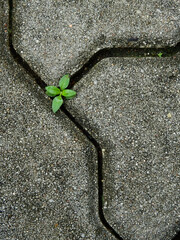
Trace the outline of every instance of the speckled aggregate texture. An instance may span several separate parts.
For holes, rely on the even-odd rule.
[[[95,66],[73,87],[77,92],[77,98],[67,102],[66,106],[75,117],[96,139],[100,143],[103,153],[103,180],[104,185],[103,210],[108,223],[126,240],[171,240],[179,228],[180,218],[179,193],[179,145],[180,114],[179,110],[180,92],[180,55],[169,58],[110,58],[103,60]],[[15,63],[8,49],[8,1],[0,1],[0,54],[0,78],[2,85],[2,118],[1,123],[2,147],[2,159],[0,163],[0,180],[1,188],[0,199],[1,217],[0,240],[58,240],[116,240],[102,224],[98,215],[97,152],[89,141],[62,112],[54,115],[51,110],[51,101],[24,70],[24,69]],[[146,47],[175,46],[180,39],[180,1],[160,0],[144,1],[133,0],[112,1],[89,0],[85,1],[67,0],[13,0],[13,43],[16,50],[42,78],[48,84],[57,84],[60,77],[66,73],[74,73],[98,50],[107,47]]]
[[[74,0],[69,1],[67,0],[14,0],[13,21],[13,41],[15,48],[18,52],[42,78],[48,85],[52,84],[56,84],[60,76],[67,73],[72,74],[82,66],[97,50],[108,47],[124,47],[133,46],[148,47],[153,46],[157,47],[164,46],[174,46],[180,39],[180,0],[153,0],[149,1],[145,0],[140,1],[138,0],[113,0],[84,0],[80,1]]]
[[[52,116],[50,102],[43,100],[44,96],[39,90],[36,91],[30,83],[25,83],[30,79],[21,71],[12,71],[11,68],[15,69],[17,66],[9,64],[9,60],[1,62],[0,68],[1,72],[1,81],[3,81],[3,110],[1,126],[2,135],[1,184],[1,208],[3,220],[0,239],[65,239],[108,239],[112,239],[103,227],[98,217],[97,200],[97,169],[96,154],[94,149],[86,139],[71,123],[61,112],[58,117]]]
[[[111,58],[103,60],[99,63],[82,79],[76,84],[74,88],[77,92],[77,97],[67,103],[67,107],[88,131],[100,142],[103,152],[104,160],[103,169],[104,175],[103,179],[104,185],[104,209],[105,217],[118,233],[126,239],[135,240],[170,240],[178,229],[180,207],[179,202],[180,174],[179,161],[180,157],[179,150],[180,135],[179,137],[180,121],[180,113],[179,109],[180,93],[180,56],[176,56],[171,58],[157,58],[125,59]]]
[[[70,120],[61,112],[55,116],[51,111],[51,102],[33,80],[15,63],[7,50],[7,31],[4,31],[4,26],[7,22],[7,18],[3,19],[3,15],[0,9],[0,21],[2,30],[0,37],[0,43],[3,47],[3,52],[1,52],[0,69],[0,78],[2,86],[1,104],[2,108],[1,130],[2,142],[1,148],[0,177],[1,188],[0,199],[1,216],[0,239],[5,240],[48,240],[55,240],[59,239],[64,240],[81,240],[86,239],[91,240],[114,239],[101,223],[98,217],[97,200],[97,162],[96,151],[84,135],[80,133]],[[4,8],[2,8],[4,15],[8,16],[7,5],[3,3]]]

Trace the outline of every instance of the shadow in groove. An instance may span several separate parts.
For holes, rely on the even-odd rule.
[[[101,220],[101,221],[108,231],[112,233],[117,239],[122,240],[123,240],[119,235],[109,224],[106,220],[104,216],[103,209],[103,204],[102,200],[103,196],[103,181],[102,183],[103,175],[103,171],[102,173],[103,166],[102,168],[103,161],[102,154],[102,150],[99,144],[96,140],[96,139],[91,136],[88,131],[83,128],[78,122],[64,106],[63,105],[61,109],[66,115],[78,128],[89,140],[95,147],[97,152],[98,162],[98,202],[99,216]]]
[[[100,50],[93,55],[83,66],[83,67],[76,72],[76,73],[71,76],[71,80],[70,87],[72,88],[82,77],[88,73],[90,69],[94,67],[98,62],[105,58],[114,57],[158,57],[157,53],[162,52],[164,57],[169,57],[174,55],[180,51],[180,42],[175,47],[157,48],[110,48]],[[102,163],[103,165],[102,150],[100,146],[96,139],[91,136],[88,131],[83,128],[78,122],[63,105],[61,109],[64,113],[76,126],[89,140],[95,147],[97,152],[98,162],[98,202],[99,216],[101,221],[105,227],[110,233],[116,237],[116,239],[123,240],[119,235],[110,225],[105,218],[103,211],[103,181],[102,183],[103,170]],[[30,76],[34,78],[36,82],[42,89],[44,92],[47,85],[40,77],[37,73],[33,71],[29,65],[20,55],[14,48],[12,41],[12,20],[13,0],[9,0],[9,35],[8,33],[9,40],[9,44],[10,52],[16,62],[23,67]],[[172,239],[173,240],[180,240],[180,232]]]
[[[180,52],[180,41],[175,47],[157,48],[108,48],[102,49],[95,53],[76,73],[71,76],[71,80],[70,87],[73,87],[82,77],[88,73],[90,69],[94,67],[97,63],[103,59],[113,57],[138,57],[136,58],[145,57],[158,57],[159,52],[163,53],[162,57],[169,57],[173,56],[177,53]]]
[[[171,240],[179,240],[180,238],[180,232],[176,233],[178,234]]]

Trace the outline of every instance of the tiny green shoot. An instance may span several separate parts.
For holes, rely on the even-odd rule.
[[[54,86],[48,86],[44,89],[46,89],[46,94],[50,97],[54,97],[53,101],[52,102],[52,111],[55,113],[59,110],[63,103],[63,97],[65,97],[67,99],[71,99],[75,97],[76,96],[76,92],[72,90],[68,89],[65,89],[68,87],[70,80],[70,79],[69,75],[65,75],[60,79],[59,84],[59,88]]]
[[[7,29],[8,33],[12,33],[12,30],[9,28]]]
[[[161,51],[159,54],[158,52],[158,56],[161,58],[163,54]]]

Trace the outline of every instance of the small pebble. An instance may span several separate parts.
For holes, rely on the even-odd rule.
[[[170,118],[172,117],[171,113],[168,113],[167,117]]]

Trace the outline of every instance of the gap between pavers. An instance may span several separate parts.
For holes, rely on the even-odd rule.
[[[180,99],[180,71],[179,64],[180,56],[176,55],[175,57],[163,59],[154,58],[150,59],[144,58],[139,59],[117,58],[110,58],[103,60],[92,68],[89,73],[78,82],[74,87],[77,92],[77,97],[66,103],[66,107],[73,115],[101,145],[104,157],[103,161],[104,205],[104,213],[107,220],[110,224],[124,239],[141,240],[147,239],[152,240],[171,240],[178,230],[179,218],[179,196],[178,192],[180,179],[179,178],[179,153],[178,149],[180,116],[178,103]]]
[[[39,69],[37,67],[38,71],[39,71]],[[41,71],[42,70],[40,70],[40,71]],[[42,75],[42,74],[41,73],[41,75]]]
[[[97,154],[94,148],[86,138],[72,123],[63,113],[59,113],[56,117],[51,111],[51,103],[42,91],[36,84],[33,79],[29,77],[23,69],[17,65],[9,54],[7,36],[7,30],[3,27],[7,24],[8,14],[8,9],[7,2],[1,3],[0,22],[2,31],[0,37],[0,44],[2,48],[0,66],[0,76],[2,87],[2,141],[1,178],[1,211],[2,221],[0,238],[8,240],[13,239],[73,239],[100,239],[115,239],[101,224],[98,216],[97,201],[98,196],[97,189]]]
[[[41,78],[49,85],[57,85],[59,78],[63,75],[68,73],[73,74],[96,52],[100,49],[110,47],[148,47],[153,46],[158,47],[175,46],[180,40],[180,16],[179,12],[180,8],[180,2],[177,0],[173,1],[169,0],[161,1],[157,0],[145,1],[133,1],[125,0],[121,1],[117,0],[114,1],[110,0],[106,1],[96,0],[71,1],[63,0],[41,0],[27,1],[13,0],[13,44],[18,53],[30,64],[31,68],[40,74]]]

